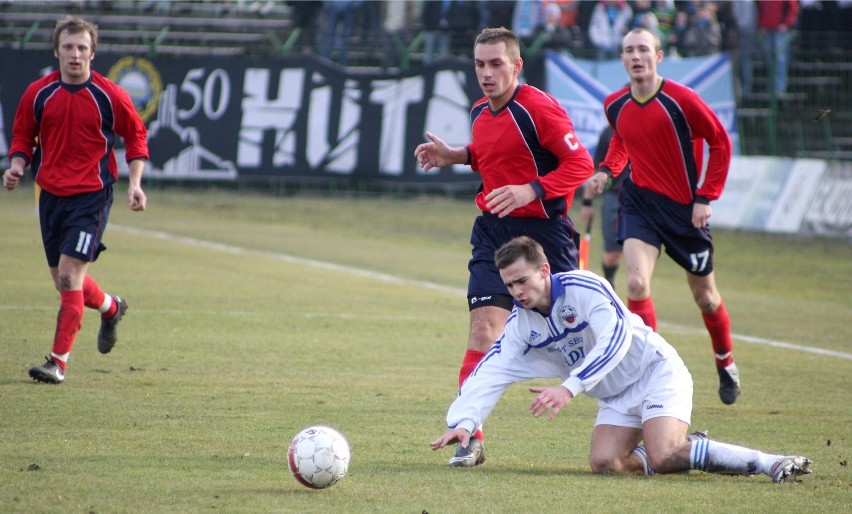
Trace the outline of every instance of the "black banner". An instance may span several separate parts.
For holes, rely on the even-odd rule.
[[[424,131],[429,130],[454,146],[470,141],[469,106],[481,96],[471,60],[451,59],[426,67],[397,74],[342,68],[312,56],[295,56],[271,60],[211,57],[159,57],[155,59],[97,53],[92,67],[126,88],[149,129],[150,164],[145,175],[162,179],[239,181],[276,178],[297,181],[341,179],[405,185],[445,186],[478,184],[479,178],[465,165],[422,173],[413,156],[413,148],[424,140]],[[55,69],[56,57],[46,52],[8,51],[0,54],[0,122],[0,151],[7,155],[15,111],[25,88],[39,76]],[[123,152],[118,150],[119,163],[123,163]]]

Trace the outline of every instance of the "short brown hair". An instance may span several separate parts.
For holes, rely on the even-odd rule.
[[[522,258],[526,259],[532,266],[539,267],[548,261],[541,245],[530,237],[526,236],[521,236],[513,239],[501,246],[495,253],[495,263],[498,269],[504,269]]]
[[[96,50],[98,39],[98,30],[96,25],[78,17],[68,16],[61,20],[57,21],[53,36],[53,50],[58,52],[59,48],[59,40],[62,33],[66,31],[70,34],[75,34],[87,31],[90,35],[92,44],[92,54]]]
[[[507,55],[513,62],[520,57],[520,45],[517,36],[510,30],[503,27],[497,28],[485,28],[476,38],[474,47],[480,44],[496,44],[501,42],[505,43]]]
[[[643,27],[638,27],[629,31],[622,39],[622,50],[623,48],[623,42],[626,37],[633,34],[637,34],[646,33],[652,36],[654,43],[654,49],[656,53],[662,50],[662,46],[659,37],[654,32]]]

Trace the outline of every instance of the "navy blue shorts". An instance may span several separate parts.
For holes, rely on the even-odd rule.
[[[663,195],[636,187],[630,180],[625,180],[620,195],[620,208],[618,222],[618,241],[622,243],[629,238],[638,239],[659,249],[664,244],[666,253],[681,267],[689,273],[698,276],[708,276],[713,270],[713,254],[714,250],[709,225],[702,229],[695,228],[692,223],[693,204],[684,205],[671,200]]]
[[[108,187],[100,191],[64,197],[56,196],[43,190],[39,193],[39,218],[45,254],[50,267],[57,267],[62,254],[87,262],[94,262],[106,248],[101,241],[107,222],[113,199],[112,186]]]
[[[512,300],[494,262],[495,251],[513,238],[525,235],[530,237],[542,245],[551,267],[553,273],[578,269],[578,254],[579,236],[569,218],[563,217],[553,219],[500,217],[488,213],[484,213],[475,219],[470,240],[472,247],[472,256],[469,262],[468,306],[470,310],[484,306],[496,306],[511,310],[513,305]]]

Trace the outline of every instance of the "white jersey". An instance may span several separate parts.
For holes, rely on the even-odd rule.
[[[605,279],[586,271],[572,271],[551,275],[551,309],[548,316],[516,305],[508,318],[503,335],[486,354],[464,384],[447,414],[447,423],[450,428],[464,428],[472,432],[485,421],[505,389],[512,383],[538,378],[561,378],[564,386],[575,395],[582,393],[602,400],[618,394],[638,381],[649,365],[677,353],[666,341],[643,323],[641,318],[629,312]]]

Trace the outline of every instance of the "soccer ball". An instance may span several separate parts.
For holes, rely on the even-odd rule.
[[[298,482],[307,487],[315,489],[322,489],[332,486],[344,477],[347,472],[350,460],[350,448],[347,440],[342,434],[331,428],[324,426],[312,426],[301,431],[293,439],[288,450],[288,467]]]

